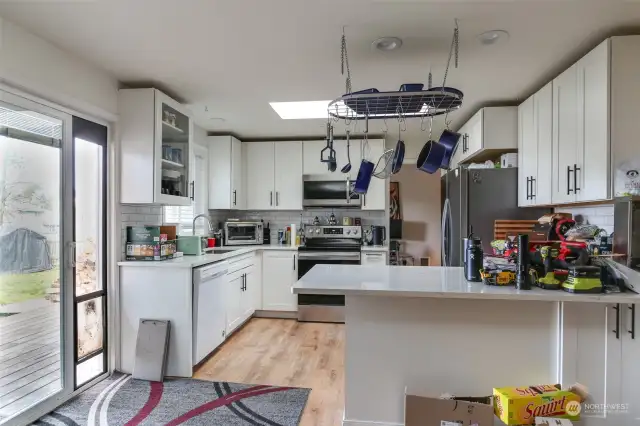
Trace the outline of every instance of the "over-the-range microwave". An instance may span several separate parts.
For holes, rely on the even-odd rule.
[[[303,207],[348,207],[359,208],[361,205],[361,197],[353,192],[354,182],[345,177],[337,177],[322,175],[303,175]]]

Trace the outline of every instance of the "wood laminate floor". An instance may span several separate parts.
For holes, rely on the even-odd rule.
[[[319,425],[326,426],[342,425],[344,405],[344,324],[299,323],[294,320],[258,319],[254,318],[235,334],[208,360],[196,372],[194,377],[201,380],[227,381],[241,383],[304,387],[313,389],[302,416],[301,426]]]

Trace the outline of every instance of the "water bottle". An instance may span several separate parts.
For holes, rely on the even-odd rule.
[[[483,267],[483,252],[481,239],[477,238],[472,238],[467,241],[467,245],[465,253],[465,277],[467,281],[476,282],[482,282],[480,271]]]

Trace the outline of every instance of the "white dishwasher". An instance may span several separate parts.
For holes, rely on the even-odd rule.
[[[193,366],[200,362],[223,342],[225,338],[226,319],[225,298],[225,292],[227,284],[228,263],[225,261],[193,269]]]

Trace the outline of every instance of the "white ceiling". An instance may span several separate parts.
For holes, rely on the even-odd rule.
[[[334,99],[344,93],[344,79],[340,74],[340,37],[343,24],[346,28],[354,90],[376,87],[382,91],[397,89],[403,83],[426,82],[429,68],[434,71],[434,85],[440,85],[451,40],[454,18],[460,19],[460,68],[451,70],[446,84],[461,89],[465,95],[463,108],[451,115],[454,129],[482,105],[502,103],[517,104],[610,33],[631,33],[640,23],[640,2],[619,0],[501,0],[496,1],[448,0],[98,0],[61,2],[0,2],[0,15],[109,71],[124,83],[154,83],[193,107],[197,123],[210,131],[234,133],[245,139],[324,135],[324,120],[281,120],[267,102]],[[380,36],[397,36],[405,39],[401,51],[383,53],[370,50],[370,43]],[[478,34],[490,29],[505,29],[511,34],[507,43],[486,47],[475,40]],[[380,132],[385,125],[377,120],[371,123],[370,132]],[[421,128],[419,121],[409,123],[409,132],[415,135]],[[397,132],[397,123],[388,122],[389,132]]]

